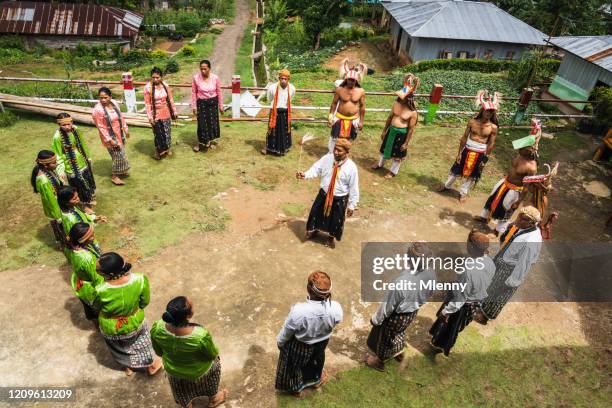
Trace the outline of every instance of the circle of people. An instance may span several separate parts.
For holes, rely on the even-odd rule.
[[[103,252],[95,236],[95,224],[106,222],[106,217],[95,214],[96,190],[90,150],[68,113],[57,115],[58,128],[53,137],[51,150],[40,150],[31,177],[32,188],[38,193],[58,246],[72,266],[71,287],[83,306],[85,317],[95,324],[115,360],[131,375],[136,370],[146,370],[151,376],[164,367],[177,405],[189,407],[195,398],[206,396],[212,408],[226,401],[229,391],[220,388],[221,367],[218,348],[205,328],[192,321],[194,306],[190,298],[179,296],[170,301],[161,319],[148,326],[143,310],[150,302],[149,282],[145,275],[131,271],[132,266],[115,252]],[[438,318],[430,330],[433,347],[448,355],[460,332],[473,320],[483,324],[496,317],[521,284],[538,257],[542,240],[550,231],[542,221],[548,202],[546,196],[551,186],[551,171],[541,177],[537,175],[537,151],[541,129],[538,121],[533,121],[531,135],[513,142],[518,152],[507,175],[496,184],[477,219],[483,223],[496,222],[494,233],[500,237],[500,250],[492,260],[487,253],[491,235],[473,230],[467,239],[467,251],[471,256],[484,259],[484,270],[467,270],[457,278],[468,285],[462,293],[450,292],[437,313]],[[320,189],[311,209],[306,226],[306,240],[320,232],[327,233],[327,247],[341,240],[346,216],[352,216],[359,200],[358,167],[349,157],[351,147],[364,123],[366,93],[360,84],[368,69],[362,64],[351,68],[343,61],[329,113],[329,151],[308,170],[295,174],[298,179],[320,178]],[[334,327],[342,321],[343,313],[339,303],[331,300],[332,282],[327,272],[315,271],[307,279],[307,300],[293,306],[277,338],[279,354],[275,386],[279,391],[301,396],[306,388],[320,388],[329,378],[324,368],[325,350]],[[367,340],[369,352],[363,361],[370,367],[382,371],[390,359],[402,360],[405,332],[421,306],[427,302],[433,293],[425,290],[390,290],[371,320],[372,328]],[[468,122],[446,182],[438,190],[448,190],[458,178],[462,178],[459,201],[463,202],[479,179],[495,144],[500,95],[480,91],[477,96],[478,114]],[[372,168],[381,169],[389,158],[393,163],[385,177],[389,179],[398,174],[418,119],[414,97],[419,84],[419,78],[407,73],[381,134],[380,159]],[[223,111],[220,80],[211,70],[211,63],[203,59],[192,83],[192,110],[197,119],[197,143],[193,148],[195,153],[213,149],[220,136],[219,113]],[[91,112],[102,143],[112,158],[111,182],[122,186],[131,168],[125,150],[129,129],[109,88],[103,87],[98,91],[99,101]],[[170,87],[162,80],[162,70],[154,68],[144,90],[146,112],[153,131],[155,150],[154,158],[159,160],[171,155],[171,125],[177,114]],[[265,95],[271,103],[265,147],[261,154],[285,155],[291,147],[291,103],[296,91],[290,80],[290,71],[279,71],[278,82],[268,86]],[[409,245],[408,254],[414,257],[431,256],[431,251],[425,242]],[[433,271],[422,270],[399,275],[398,280],[426,279]],[[532,192],[532,204],[521,208],[515,222],[510,218],[524,200],[528,191]]]

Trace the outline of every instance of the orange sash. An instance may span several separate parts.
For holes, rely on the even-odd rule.
[[[273,104],[269,119],[269,129],[275,129],[278,115],[277,110],[278,95],[279,93],[280,83],[278,81],[273,102]],[[288,122],[288,132],[290,132],[291,126],[291,102],[290,87],[287,83],[287,100]]]
[[[327,193],[326,194],[326,198],[324,206],[324,217],[329,217],[331,214],[334,196],[335,184],[338,172],[340,168],[346,161],[346,160],[340,162],[335,162],[334,165],[332,177],[329,184]]]
[[[481,153],[480,152],[476,152],[468,149],[462,173],[462,176],[466,178],[469,177],[472,173],[476,164]]]
[[[523,187],[514,185],[515,184],[510,183],[506,177],[501,185],[497,191],[495,198],[491,204],[490,213],[493,214],[502,199],[505,195],[506,191],[509,190],[522,191]]]

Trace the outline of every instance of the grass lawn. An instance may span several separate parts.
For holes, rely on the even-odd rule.
[[[194,154],[190,149],[195,140],[195,124],[173,128],[174,156],[160,162],[152,160],[153,144],[151,130],[133,127],[127,147],[128,156],[133,169],[125,187],[113,187],[109,180],[111,162],[107,152],[102,147],[95,127],[81,126],[82,132],[92,151],[98,196],[97,213],[108,216],[110,223],[98,227],[97,234],[104,247],[121,249],[136,257],[153,255],[162,248],[177,243],[191,232],[203,232],[225,228],[227,217],[210,198],[231,187],[247,184],[263,190],[275,189],[282,184],[291,186],[298,159],[299,149],[295,148],[287,155],[280,158],[260,156],[257,151],[263,147],[265,136],[265,123],[224,123],[222,127],[222,137],[219,149],[205,154]],[[32,193],[28,180],[37,152],[41,149],[48,149],[56,126],[50,118],[19,112],[20,120],[11,127],[0,129],[0,139],[4,142],[6,157],[0,164],[0,170],[4,176],[0,189],[0,212],[6,215],[0,224],[0,270],[34,264],[56,264],[62,260],[52,248],[52,237],[42,214],[39,197]],[[403,213],[413,211],[427,202],[432,187],[445,178],[456,150],[462,129],[421,126],[417,128],[410,150],[410,157],[393,183],[383,183],[367,169],[378,156],[381,126],[370,125],[360,135],[352,156],[361,169],[361,206],[389,210]],[[500,134],[494,157],[489,162],[485,175],[477,187],[477,191],[488,191],[499,178],[512,154],[510,141],[526,134],[523,129]],[[294,131],[294,141],[307,132],[313,133],[317,138],[305,146],[300,168],[304,169],[326,152],[329,129],[322,125],[300,125]],[[562,133],[553,141],[542,139],[542,149],[545,161],[561,149],[570,150],[582,146],[582,140],[572,133]],[[289,215],[298,214],[301,208],[293,204],[284,209]],[[387,197],[397,198],[389,202]]]
[[[279,397],[279,406],[288,408],[313,407],[331,408],[336,407],[519,407],[609,407],[609,389],[604,380],[609,369],[609,360],[602,359],[596,350],[581,344],[568,344],[550,347],[551,339],[539,330],[525,326],[497,326],[495,334],[486,338],[470,325],[461,335],[450,357],[425,355],[409,348],[402,366],[395,362],[389,363],[385,373],[362,367],[340,373],[337,379],[330,381],[321,393],[313,393],[301,401],[289,396]]]
[[[248,24],[245,30],[237,53],[235,58],[235,73],[241,77],[241,86],[254,86],[251,57],[253,44],[253,38],[252,31],[256,25],[253,24]]]

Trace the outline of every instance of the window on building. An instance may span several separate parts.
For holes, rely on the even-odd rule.
[[[515,55],[515,52],[513,51],[508,51],[506,55],[506,59],[509,60],[513,60]]]
[[[453,53],[451,51],[443,50],[442,52],[441,50],[440,57],[442,59],[452,59],[453,57]]]
[[[466,51],[459,51],[457,54],[459,59],[467,59],[468,57],[468,52]]]
[[[483,59],[488,60],[493,58],[493,50],[489,49],[484,52]]]

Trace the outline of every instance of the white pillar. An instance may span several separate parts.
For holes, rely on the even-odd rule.
[[[240,75],[232,75],[232,99],[231,103],[232,111],[232,118],[236,119],[240,117],[240,100],[241,96],[240,91]]]
[[[133,84],[133,78],[131,72],[126,72],[122,74],[122,78],[124,93],[124,99],[127,109],[127,113],[132,113],[136,111],[136,101],[135,90]]]

